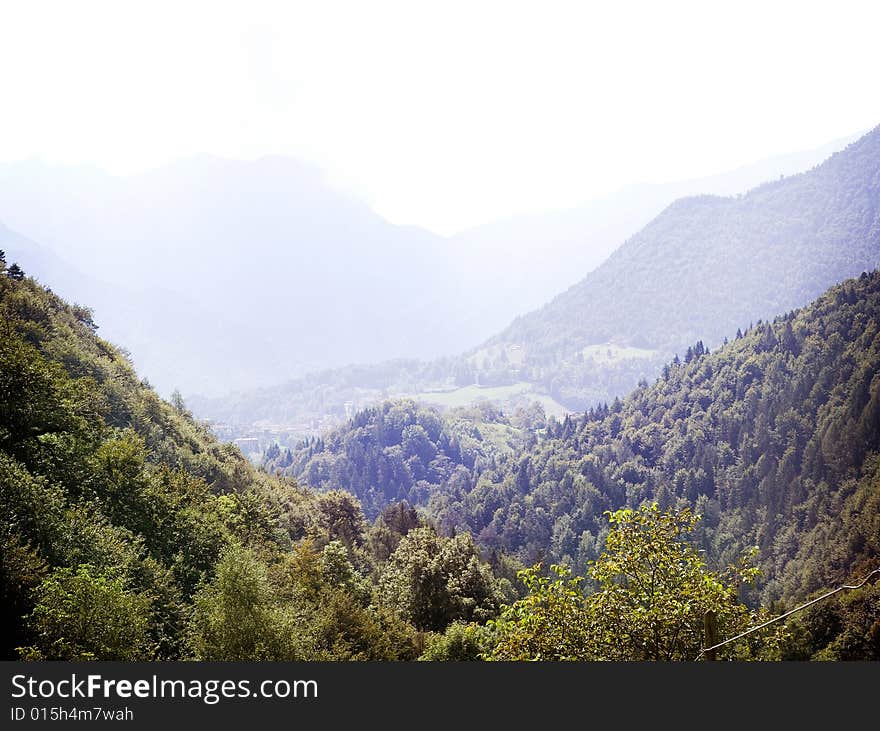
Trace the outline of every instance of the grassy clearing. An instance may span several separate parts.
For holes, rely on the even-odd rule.
[[[531,384],[524,382],[521,382],[505,386],[487,387],[473,385],[451,390],[426,391],[413,395],[414,399],[450,408],[465,406],[469,405],[480,399],[487,399],[491,401],[504,401],[527,392],[531,390]]]
[[[599,363],[611,363],[631,359],[650,359],[655,357],[659,354],[658,351],[647,349],[620,345],[609,343],[585,346],[581,352],[584,358],[590,358]]]
[[[530,403],[537,400],[543,406],[546,414],[562,417],[568,410],[548,395],[535,392],[532,385],[526,382],[519,382],[508,386],[485,387],[473,385],[456,389],[429,391],[422,392],[411,396],[416,400],[448,408],[468,406],[481,399],[498,402],[507,410],[511,401]]]

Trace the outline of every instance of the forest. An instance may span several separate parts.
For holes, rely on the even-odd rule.
[[[101,660],[353,660],[698,659],[705,614],[712,611],[725,638],[874,565],[878,559],[880,276],[876,271],[834,287],[811,306],[747,329],[711,353],[698,341],[652,385],[644,383],[628,397],[558,422],[528,408],[507,415],[487,405],[444,415],[405,401],[360,412],[342,430],[268,456],[264,471],[252,466],[233,445],[220,443],[179,396],[166,403],[136,372],[125,354],[102,338],[87,306],[70,304],[0,257],[0,511],[0,583],[4,658]],[[876,659],[880,653],[876,586],[825,603],[721,653],[731,659]]]

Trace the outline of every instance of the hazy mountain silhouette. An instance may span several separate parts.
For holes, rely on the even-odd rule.
[[[820,159],[840,141],[814,151],[784,156],[701,181],[631,187],[578,208],[498,222],[446,239],[417,228],[391,225],[358,200],[330,186],[317,169],[289,158],[269,157],[246,163],[201,155],[137,175],[117,177],[89,167],[55,167],[32,161],[0,165],[0,219],[20,234],[21,266],[71,298],[91,303],[105,338],[129,347],[138,369],[166,394],[176,386],[188,393],[214,394],[274,384],[315,370],[402,357],[427,359],[464,351],[489,337],[518,315],[542,304],[602,261],[615,247],[684,191],[736,192],[763,179],[798,170]]]

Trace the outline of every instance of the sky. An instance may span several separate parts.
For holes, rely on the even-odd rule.
[[[131,174],[199,153],[249,160],[271,154],[292,155],[318,165],[337,184],[356,193],[392,222],[418,225],[443,234],[511,215],[569,207],[634,182],[666,182],[710,175],[774,155],[808,149],[880,124],[880,95],[876,95],[876,30],[880,25],[880,2],[675,2],[496,2],[441,0],[437,2],[208,2],[27,2],[0,0],[0,161],[37,158],[53,163],[94,164],[116,174]]]

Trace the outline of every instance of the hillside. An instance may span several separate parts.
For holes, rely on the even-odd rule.
[[[876,563],[880,555],[880,533],[876,521],[880,491],[880,273],[836,286],[809,308],[757,325],[713,354],[703,354],[700,346],[689,351],[685,362],[668,367],[656,384],[641,387],[623,401],[564,422],[548,440],[493,474],[483,474],[471,492],[438,496],[431,508],[439,520],[464,521],[483,545],[517,551],[528,560],[547,554],[557,560],[567,556],[580,566],[593,558],[604,528],[601,511],[653,499],[665,507],[685,500],[705,516],[703,546],[715,562],[723,563],[750,545],[757,545],[766,580],[762,592],[763,601],[798,598]]]
[[[554,297],[576,284],[599,265],[625,241],[640,230],[678,198],[697,195],[736,196],[766,182],[808,171],[862,135],[852,135],[809,150],[776,156],[710,176],[674,182],[632,184],[610,194],[592,199],[572,208],[512,217],[463,231],[450,238],[448,250],[460,260],[458,276],[464,290],[475,289],[486,292],[474,316],[485,317],[488,309],[497,331],[507,326],[514,317],[541,307]]]
[[[394,599],[381,597],[376,582],[407,532],[423,525],[413,512],[397,511],[368,526],[356,498],[337,491],[317,494],[257,472],[235,447],[217,442],[204,425],[193,419],[178,394],[168,404],[137,376],[126,356],[97,335],[91,312],[81,305],[70,305],[26,275],[0,252],[0,621],[3,627],[0,657],[36,660],[398,660],[418,657],[423,637]],[[470,584],[448,591],[448,621],[493,617],[504,594],[467,535],[453,540],[434,536],[457,577],[470,572]],[[389,593],[397,584],[388,577],[383,585]]]
[[[234,447],[221,444],[178,403],[176,407],[164,402],[139,380],[126,357],[98,336],[89,309],[70,305],[2,261],[0,265],[0,461],[0,511],[3,515],[0,569],[4,632],[0,655],[8,659],[16,648],[32,644],[32,656],[77,656],[73,628],[58,636],[63,606],[55,617],[40,615],[39,601],[53,591],[94,592],[91,601],[107,600],[107,635],[81,627],[84,636],[92,632],[91,653],[102,647],[105,658],[176,657],[182,652],[187,608],[198,585],[210,574],[226,546],[249,535],[256,541],[289,546],[277,507],[305,498],[256,472]],[[114,612],[132,613],[131,633],[123,628]],[[22,624],[23,615],[35,612],[27,626]],[[238,521],[248,513],[251,518],[246,527]]]
[[[497,466],[445,465],[451,476],[424,496],[429,514],[446,531],[471,531],[484,550],[511,555],[526,565],[538,561],[570,563],[582,574],[601,551],[608,528],[604,512],[655,500],[664,509],[691,505],[703,518],[698,540],[712,565],[723,566],[754,545],[764,576],[752,601],[789,603],[874,567],[880,559],[880,287],[880,271],[837,285],[808,307],[756,325],[712,353],[700,342],[687,350],[684,361],[668,364],[656,383],[642,385],[626,398],[549,425],[536,445],[503,455]],[[387,481],[375,477],[390,454],[374,448],[369,425],[376,424],[376,412],[364,412],[346,429],[292,452],[292,471],[308,480],[318,465],[346,465],[333,473],[334,485],[367,493],[380,489]],[[397,434],[412,434],[421,418],[415,411],[411,423],[396,425]],[[399,413],[399,407],[385,406],[383,412]]]
[[[749,324],[806,304],[834,283],[880,265],[880,128],[875,129],[809,172],[765,184],[737,197],[699,196],[678,200],[618,249],[604,264],[539,310],[516,319],[510,327],[486,343],[480,351],[508,360],[515,349],[520,360],[512,370],[517,378],[542,383],[553,397],[574,408],[584,408],[597,400],[592,381],[610,366],[594,359],[589,349],[611,345],[636,347],[666,357],[701,339],[712,348],[725,336]]]
[[[542,412],[519,410],[509,418],[484,401],[471,408],[457,408],[442,415],[435,409],[424,407],[411,400],[389,402],[358,412],[347,426],[337,428],[320,437],[306,439],[294,449],[281,449],[275,444],[266,451],[263,467],[272,474],[294,475],[305,484],[318,489],[330,489],[342,485],[360,500],[368,517],[375,517],[389,504],[401,501],[416,505],[425,505],[434,494],[462,476],[469,481],[471,473],[495,467],[498,462],[534,439],[533,431],[545,425]]]

